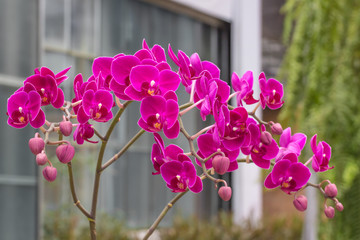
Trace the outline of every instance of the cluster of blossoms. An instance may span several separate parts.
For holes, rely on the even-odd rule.
[[[216,178],[215,172],[220,175],[237,170],[239,162],[253,163],[263,169],[271,169],[263,184],[268,188],[279,188],[287,194],[295,194],[294,206],[301,211],[306,209],[307,201],[304,195],[296,197],[297,193],[308,186],[316,186],[323,192],[325,199],[332,199],[340,212],[343,208],[336,198],[337,191],[335,185],[330,182],[324,189],[319,185],[309,183],[311,172],[308,166],[310,162],[314,172],[322,172],[330,169],[331,147],[324,141],[317,143],[316,135],[311,138],[310,144],[314,155],[305,163],[298,161],[307,139],[304,133],[291,134],[291,128],[283,129],[279,123],[261,121],[256,115],[257,107],[277,109],[283,106],[283,85],[274,78],[267,79],[264,73],[260,74],[257,80],[260,87],[260,96],[254,96],[253,86],[254,80],[253,74],[250,70],[240,77],[234,72],[231,78],[231,87],[220,78],[220,69],[213,63],[201,60],[197,53],[190,56],[179,50],[176,55],[169,44],[168,55],[178,68],[175,72],[167,62],[165,50],[160,45],[154,45],[151,49],[144,40],[142,48],[132,55],[119,54],[113,57],[100,57],[94,60],[92,67],[92,76],[85,82],[81,74],[76,75],[73,83],[74,97],[71,101],[65,101],[63,92],[59,86],[67,77],[68,68],[56,74],[44,67],[35,70],[35,74],[26,79],[23,86],[8,98],[8,125],[17,128],[24,128],[28,123],[35,128],[40,128],[44,138],[38,133],[29,142],[30,149],[36,156],[36,162],[40,165],[50,164],[43,169],[45,180],[52,181],[56,179],[56,170],[46,156],[45,145],[58,145],[56,153],[61,163],[70,163],[76,150],[67,140],[50,141],[48,133],[55,132],[63,136],[70,136],[74,127],[73,139],[79,146],[86,141],[95,144],[99,142],[90,139],[96,135],[102,142],[106,142],[121,114],[132,101],[139,101],[141,116],[137,123],[142,130],[153,134],[155,142],[152,148],[151,159],[155,171],[153,175],[160,175],[172,192],[185,192],[189,190],[196,193],[201,192],[203,187],[202,180],[207,177],[217,185],[224,184],[219,188],[218,195],[227,202],[231,197],[231,190],[226,181]],[[182,122],[182,116],[194,108],[198,109],[202,119],[212,118],[215,123],[192,135],[187,132]],[[42,106],[50,105],[63,111],[63,119],[59,122],[47,122]],[[176,139],[181,132],[188,141],[190,152],[186,152],[175,144],[165,145],[161,132],[167,139]],[[107,122],[112,120],[112,124],[105,136],[98,133],[93,125],[94,122]],[[179,106],[179,100],[176,93],[181,83],[189,95],[189,102]],[[99,173],[121,156],[121,152],[101,166],[102,156],[100,156]],[[334,216],[334,208],[326,205],[325,214],[330,218]],[[245,109],[245,105],[255,105],[250,113]],[[279,144],[274,140],[273,135],[280,135]],[[113,110],[116,106],[120,109],[114,117]],[[197,165],[202,170],[199,176],[196,170]],[[240,154],[244,155],[244,159],[239,159]]]

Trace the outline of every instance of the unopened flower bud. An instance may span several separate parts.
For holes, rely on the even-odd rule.
[[[331,183],[332,184],[328,184],[325,188],[325,193],[328,197],[332,198],[337,196],[337,189],[336,185]]]
[[[47,155],[46,155],[44,151],[42,151],[42,152],[36,155],[36,161],[37,165],[45,165],[48,161]]]
[[[337,202],[335,206],[336,209],[341,212],[342,210],[343,212],[344,207],[342,203],[338,202]]]
[[[57,175],[57,171],[55,167],[50,166],[46,166],[43,170],[42,172],[44,177],[47,181],[51,182],[55,180]]]
[[[59,126],[61,133],[65,136],[70,136],[72,132],[72,123],[69,121],[63,121],[61,122],[60,122]]]
[[[230,164],[230,162],[229,158],[221,155],[217,155],[213,158],[212,162],[212,165],[214,169],[218,174],[222,175],[226,173],[229,168]]]
[[[29,141],[29,147],[31,151],[34,155],[36,155],[40,153],[41,153],[45,146],[45,143],[43,139],[39,137],[34,137],[36,138],[31,138]]]
[[[225,201],[229,201],[231,199],[232,191],[231,187],[225,186],[223,186],[219,189],[218,193],[221,199]]]
[[[272,125],[271,126],[271,132],[276,135],[281,135],[283,133],[283,129],[280,123],[276,123]]]
[[[71,161],[74,156],[75,152],[75,148],[72,145],[68,144],[63,144],[59,146],[58,146],[56,150],[56,154],[60,162],[65,163],[67,163]]]
[[[335,213],[335,211],[333,207],[329,206],[325,206],[324,212],[327,218],[331,218],[330,219],[334,217]]]
[[[262,131],[260,136],[260,140],[263,144],[268,145],[270,145],[272,143],[272,139],[273,139],[271,134],[267,131]]]
[[[302,195],[299,196],[295,198],[297,199],[294,199],[293,203],[296,209],[300,211],[305,211],[307,208],[307,200],[306,196]]]

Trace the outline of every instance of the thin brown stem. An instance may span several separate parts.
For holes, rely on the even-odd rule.
[[[162,220],[173,205],[183,196],[190,190],[188,189],[184,192],[178,193],[164,208],[158,217],[151,226],[148,230],[146,234],[143,239],[143,240],[147,240],[152,234]]]
[[[124,146],[121,150],[105,163],[102,166],[100,171],[102,172],[104,170],[113,163],[124,154],[131,145],[146,131],[142,129],[140,130],[139,130],[137,134]]]
[[[91,218],[91,216],[89,212],[82,206],[77,196],[74,183],[72,167],[72,165],[70,161],[69,163],[67,163],[68,168],[69,180],[71,192],[73,199],[74,204],[87,218]]]
[[[109,139],[112,132],[118,122],[120,117],[126,108],[131,102],[132,101],[128,101],[123,104],[123,108],[120,108],[117,113],[114,117],[108,130],[106,134],[102,140],[102,142],[98,156],[95,174],[92,202],[90,216],[91,214],[91,218],[88,218],[90,227],[90,232],[91,238],[92,240],[96,240],[96,212],[100,182],[101,170],[102,166],[102,162],[107,144],[108,140]]]

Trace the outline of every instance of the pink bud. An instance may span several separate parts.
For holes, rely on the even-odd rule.
[[[55,180],[57,175],[57,171],[55,167],[50,166],[46,166],[43,170],[42,172],[44,177],[47,181],[51,182]]]
[[[307,208],[307,200],[306,196],[302,195],[299,196],[295,198],[297,199],[294,199],[293,203],[296,209],[300,211],[305,211]]]
[[[228,157],[225,157],[221,155],[216,155],[213,159],[212,161],[212,165],[214,169],[218,174],[222,175],[226,173],[230,165],[230,161]]]
[[[325,188],[325,193],[328,197],[332,198],[337,196],[337,189],[336,185],[331,183],[332,184],[328,184]]]
[[[36,138],[31,138],[29,141],[29,147],[31,151],[34,155],[36,155],[40,153],[41,153],[45,146],[45,143],[43,139],[39,137],[34,137]]]
[[[272,133],[276,135],[281,135],[283,133],[283,129],[280,123],[276,123],[272,125],[271,128]]]
[[[69,121],[62,121],[59,126],[61,133],[65,136],[70,136],[72,131],[72,123]]]
[[[335,213],[335,211],[333,207],[329,206],[325,206],[324,212],[327,218],[331,218],[330,219],[334,217]]]
[[[221,199],[225,201],[229,201],[231,199],[232,191],[231,187],[225,186],[223,186],[219,189],[218,193]]]
[[[45,165],[48,161],[47,155],[46,155],[44,151],[42,151],[42,152],[36,155],[36,161],[37,165]]]
[[[342,203],[338,202],[337,202],[335,206],[336,209],[341,212],[342,210],[343,212],[344,207]]]
[[[270,145],[272,143],[272,139],[273,139],[271,134],[267,131],[262,131],[261,134],[260,139],[262,143],[266,145]]]
[[[56,154],[60,162],[65,163],[67,163],[71,161],[74,156],[75,152],[75,148],[72,145],[68,144],[63,144],[59,146],[58,146],[56,150]]]

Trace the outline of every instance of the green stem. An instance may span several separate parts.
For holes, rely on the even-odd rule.
[[[186,189],[186,191],[179,193],[166,205],[158,217],[151,226],[148,230],[146,234],[143,239],[143,240],[147,240],[152,234],[170,209],[171,208],[172,208],[175,203],[188,192],[189,192],[189,189]],[[202,180],[204,180],[206,178],[205,174],[202,174],[201,179]],[[211,171],[209,170],[205,171],[208,173]]]
[[[102,166],[100,171],[102,172],[104,170],[119,158],[120,158],[123,153],[125,153],[130,146],[146,131],[142,129],[140,130],[139,130],[137,134],[124,146],[121,150],[105,163]]]
[[[106,134],[102,140],[102,142],[98,156],[95,175],[93,191],[92,203],[91,208],[91,213],[90,211],[91,218],[88,218],[90,227],[90,232],[91,238],[92,240],[96,240],[96,210],[98,198],[98,196],[100,181],[102,162],[106,147],[108,140],[109,139],[112,132],[118,122],[120,117],[126,108],[131,102],[132,101],[128,101],[124,103],[123,108],[120,108],[117,113],[113,119],[109,128]]]
[[[152,234],[162,220],[173,205],[183,196],[190,190],[188,189],[184,192],[178,193],[164,208],[158,217],[154,222],[150,228],[148,230],[145,236],[144,236],[143,240],[147,240]]]
[[[75,188],[73,176],[72,167],[72,165],[70,161],[69,163],[67,163],[68,168],[69,180],[72,197],[73,197],[74,205],[79,208],[79,209],[87,218],[91,218],[91,216],[89,212],[83,207],[78,199]]]

